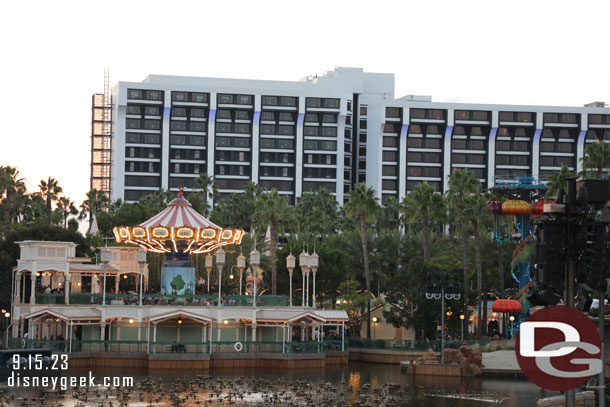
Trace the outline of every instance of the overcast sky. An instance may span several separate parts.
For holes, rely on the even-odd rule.
[[[427,1],[316,1],[134,1],[57,1],[4,1],[0,3],[1,96],[0,101],[0,165],[17,166],[32,192],[41,178],[56,177],[68,195],[80,204],[89,186],[91,94],[103,91],[103,68],[109,68],[111,81],[140,81],[149,74],[159,74],[279,80],[297,80],[311,74],[321,74],[337,66],[362,67],[365,71],[395,73],[396,95],[413,94],[431,95],[435,101],[450,101],[531,104],[581,105],[597,100],[608,102],[610,95],[609,47],[610,1]]]

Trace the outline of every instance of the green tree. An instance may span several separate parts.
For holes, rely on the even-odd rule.
[[[63,222],[64,228],[68,227],[67,226],[68,217],[71,215],[77,215],[78,211],[75,206],[73,201],[72,201],[67,197],[61,197],[58,201],[57,208],[61,215]]]
[[[40,193],[41,197],[45,200],[45,204],[47,220],[49,225],[51,224],[52,203],[59,199],[59,194],[64,190],[59,185],[58,181],[51,177],[46,180],[41,180],[39,184]]]
[[[170,202],[174,199],[174,195],[172,192],[164,190],[165,189],[161,188],[160,189],[150,194],[144,196],[140,198],[138,202],[149,209],[151,216],[160,212],[165,209]]]
[[[595,141],[586,147],[584,153],[585,157],[581,159],[584,171],[592,169],[597,171],[597,178],[601,178],[603,174],[604,169],[610,168],[610,145],[604,141],[595,140]]]
[[[546,196],[550,198],[556,198],[557,194],[560,189],[567,190],[567,181],[569,177],[575,175],[575,172],[569,170],[568,166],[561,162],[561,166],[559,171],[555,171],[549,176],[547,186]]]
[[[470,223],[464,219],[463,205],[465,197],[469,197],[473,194],[478,194],[480,186],[479,180],[475,178],[473,172],[467,169],[454,169],[449,178],[449,190],[447,194],[448,210],[449,218],[453,225],[460,233],[462,241],[463,290],[464,302],[468,306],[468,245],[470,238],[469,234],[470,230]]]
[[[201,189],[201,193],[203,201],[203,210],[202,214],[204,217],[208,217],[209,208],[208,203],[208,199],[212,199],[218,195],[218,188],[214,181],[213,177],[205,173],[201,173],[199,177],[195,179],[195,185]]]
[[[403,214],[407,217],[417,213],[421,221],[423,241],[423,256],[424,262],[430,261],[430,221],[435,220],[442,221],[446,215],[446,209],[442,196],[436,193],[433,187],[425,181],[418,184],[416,188],[405,197],[401,206]]]
[[[220,226],[225,227],[232,227],[250,231],[252,224],[252,219],[254,212],[254,201],[250,199],[247,193],[234,193],[222,199],[221,199],[212,211],[210,218],[211,221]]]
[[[297,214],[299,237],[310,243],[313,239],[318,239],[323,240],[323,238],[335,232],[339,226],[339,220],[338,205],[335,198],[327,188],[321,188],[316,191],[303,193],[297,200],[296,210]]]
[[[5,229],[5,235],[8,234],[11,221],[12,199],[13,195],[20,189],[25,190],[24,179],[19,177],[19,172],[16,167],[4,166],[0,166],[0,196],[4,197],[2,201]]]
[[[177,294],[184,288],[185,284],[181,274],[177,274],[172,280],[170,284],[173,290],[173,294]]]
[[[378,231],[387,230],[398,230],[400,226],[401,222],[400,217],[400,203],[396,197],[392,196],[386,200],[382,206],[382,209],[376,223],[376,227]]]
[[[483,283],[484,276],[483,273],[481,245],[480,229],[485,230],[491,223],[491,215],[486,198],[479,194],[474,196],[465,197],[460,209],[462,211],[464,221],[470,224],[474,239],[475,256],[475,260],[477,280],[477,293],[479,300],[478,305],[478,321],[486,321],[487,301]],[[477,327],[477,339],[481,339],[483,331],[483,324],[479,323]],[[482,311],[484,315],[481,315]]]
[[[375,191],[371,188],[367,188],[364,182],[350,192],[350,199],[344,206],[347,216],[354,218],[358,216],[360,223],[360,229],[362,249],[365,281],[367,293],[371,293],[371,278],[369,264],[369,257],[367,237],[366,232],[368,223],[374,223],[380,210],[378,199],[375,195]],[[371,338],[370,319],[370,300],[367,309],[367,338]]]
[[[291,223],[294,216],[294,208],[290,205],[285,197],[279,195],[275,187],[273,190],[264,192],[256,202],[254,216],[256,224],[265,229],[269,228],[270,234],[270,239],[269,246],[272,276],[272,295],[276,295],[277,291],[277,256],[278,234],[285,231],[285,226]]]
[[[97,212],[102,210],[106,208],[109,204],[109,199],[105,192],[98,190],[95,188],[86,193],[86,198],[81,205],[80,218],[82,219],[86,217],[88,218],[88,231],[90,231],[92,226],[93,218]]]

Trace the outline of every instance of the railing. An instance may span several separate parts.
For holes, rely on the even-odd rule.
[[[406,340],[401,343],[396,343],[392,340],[349,338],[348,337],[347,341],[349,348],[379,349],[382,350],[407,351],[427,351],[430,349],[433,351],[440,351],[441,345],[441,339],[422,341],[417,339],[413,345],[410,340]],[[486,340],[474,341],[446,340],[444,345],[446,349],[449,348],[458,349],[464,344],[471,346],[478,344],[483,350],[491,341]]]
[[[189,306],[218,306],[218,295],[173,295],[151,294],[143,294],[142,299],[143,305],[166,305]],[[101,305],[103,300],[103,294],[77,293],[70,293],[69,298],[70,304],[83,305]],[[139,294],[106,294],[106,305],[138,305],[140,297]],[[288,296],[277,296],[265,295],[256,297],[256,302],[257,306],[289,306],[289,301]],[[252,306],[253,300],[253,296],[221,296],[222,306]],[[64,304],[64,294],[36,294],[36,304]]]
[[[133,353],[138,352],[147,353],[186,353],[192,354],[199,353],[210,353],[210,342],[163,341],[149,342],[145,341],[99,340],[35,340],[15,338],[9,338],[9,348],[25,348],[30,349],[49,348],[56,352],[126,352]],[[321,353],[331,350],[341,350],[341,340],[336,340],[323,341],[295,342],[246,341],[240,342],[238,346],[236,341],[211,342],[211,353],[297,353],[302,354]],[[344,349],[347,350],[347,342],[344,342]]]

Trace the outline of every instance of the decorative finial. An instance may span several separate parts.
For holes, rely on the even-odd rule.
[[[184,198],[183,193],[183,188],[181,187],[180,186],[179,191],[177,197],[178,198]]]

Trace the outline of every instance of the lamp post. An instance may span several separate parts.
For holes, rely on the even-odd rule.
[[[302,291],[302,307],[306,307],[306,301],[307,293],[305,277],[307,273],[307,284],[308,282],[309,256],[307,252],[303,251],[299,256],[299,265],[301,269],[303,278]]]
[[[213,259],[212,254],[208,253],[205,258],[205,266],[207,274],[207,291],[209,294],[210,290],[210,274],[212,270],[213,266]]]
[[[255,249],[253,249],[250,253],[250,263],[252,270],[253,277],[254,283],[254,288],[253,307],[256,307],[257,284],[258,273],[257,269],[260,264],[260,253]]]
[[[108,248],[103,248],[99,251],[101,251],[101,261],[103,265],[103,298],[102,305],[105,306],[106,304],[105,300],[106,296],[106,283],[107,267],[112,258],[112,254]]]
[[[146,262],[146,251],[141,247],[139,247],[137,253],[137,259],[139,266],[140,276],[139,280],[140,284],[139,291],[140,289],[139,304],[140,306],[142,306],[143,285],[144,273],[144,266]]]
[[[450,277],[446,274],[442,275],[438,273],[427,275],[426,292],[426,299],[441,299],[441,364],[444,364],[444,321],[445,313],[444,309],[445,305],[445,299],[450,300],[459,300],[461,296],[461,289],[459,281],[456,274],[451,284]]]
[[[513,334],[513,325],[515,318],[512,314],[509,318],[509,319],[511,323],[511,328],[510,330],[511,334],[511,338]]]
[[[289,305],[291,306],[293,305],[292,298],[292,281],[293,271],[295,267],[296,263],[296,258],[290,253],[288,257],[287,255],[286,262],[286,266],[289,272]]]
[[[316,274],[318,267],[319,261],[319,257],[315,251],[314,252],[309,258],[309,264],[311,271],[313,275],[313,290],[312,303],[312,307],[315,308],[316,304]]]
[[[374,328],[374,340],[376,340],[376,327],[378,320],[378,318],[377,317],[373,317],[372,320]]]
[[[239,294],[241,297],[242,293],[242,288],[243,272],[245,268],[245,264],[246,260],[244,255],[240,253],[240,254],[237,258],[237,262],[236,264],[239,271]]]
[[[464,340],[464,321],[465,317],[462,313],[460,316],[461,324],[461,342],[465,341]]]
[[[226,255],[222,247],[216,252],[216,263],[218,271],[219,278],[218,285],[218,306],[220,307],[222,303],[221,298],[221,284],[222,270],[225,263]]]

